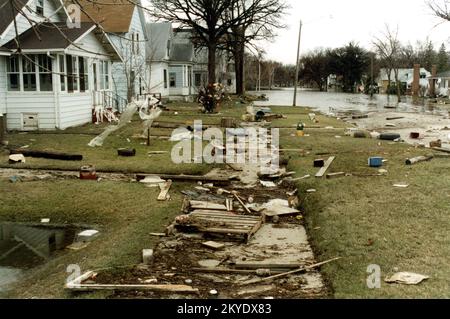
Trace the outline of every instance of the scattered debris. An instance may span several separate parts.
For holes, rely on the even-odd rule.
[[[95,230],[86,230],[77,234],[77,241],[82,242],[89,242],[99,235],[99,231]]]
[[[274,188],[278,186],[273,182],[269,181],[268,181],[260,181],[261,185],[262,185],[267,188]]]
[[[118,156],[127,157],[132,157],[136,156],[136,150],[134,149],[130,149],[122,148],[117,150],[118,154]]]
[[[323,262],[317,263],[313,265],[304,267],[291,271],[276,275],[267,277],[262,279],[251,280],[243,283],[240,285],[249,285],[261,282],[270,281],[280,278],[295,274],[319,267],[326,264],[342,259],[339,256],[338,258],[334,258]]]
[[[142,183],[146,185],[148,187],[159,187],[159,185],[165,183],[166,181],[162,179],[158,176],[146,176],[144,179],[140,180],[140,183]]]
[[[169,199],[170,197],[169,192],[173,182],[170,180],[169,180],[165,183],[163,183],[159,184],[160,189],[161,191],[158,197],[158,201],[164,201]]]
[[[406,165],[413,165],[418,163],[428,161],[430,161],[435,157],[432,155],[428,156],[421,156],[409,159],[406,160]]]
[[[298,214],[301,212],[296,209],[290,207],[289,204],[288,200],[274,199],[262,205],[262,208],[264,208],[264,214],[269,217],[279,216],[284,215],[289,215]]]
[[[202,243],[203,246],[210,248],[214,250],[219,250],[225,247],[225,245],[223,244],[212,241],[210,241]]]
[[[404,183],[401,183],[397,184],[392,185],[397,188],[408,188],[409,186],[409,185]]]
[[[143,263],[147,265],[152,263],[151,262],[153,261],[154,250],[152,249],[143,249],[142,254],[143,259]]]
[[[46,224],[50,223],[50,219],[46,218],[42,219],[41,218],[41,223]]]
[[[369,167],[378,168],[383,166],[383,158],[381,157],[372,157],[368,159],[368,163]]]
[[[345,172],[338,172],[336,173],[331,173],[326,175],[327,180],[328,179],[331,179],[343,177],[346,175]]]
[[[442,141],[440,140],[436,140],[438,141],[431,141],[430,144],[430,148],[441,148],[442,146]]]
[[[381,133],[379,137],[380,140],[394,141],[400,139],[401,137],[401,135],[397,133]]]
[[[236,295],[239,296],[253,295],[257,295],[271,291],[277,288],[276,287],[275,285],[269,285],[267,286],[260,286],[248,289],[238,291]]]
[[[385,119],[389,121],[393,120],[397,120],[404,119],[404,117],[388,117]]]
[[[87,166],[82,166],[80,169],[80,179],[83,180],[97,180],[98,178],[96,172],[95,167],[91,165],[85,165]]]
[[[319,171],[315,176],[317,178],[322,178],[326,173],[326,172],[329,168],[335,159],[336,157],[333,156],[328,159],[325,164]]]
[[[314,167],[317,168],[321,168],[325,166],[325,160],[321,159],[316,159],[314,162]]]
[[[11,176],[9,179],[10,182],[13,183],[22,182],[22,178],[19,176]]]
[[[395,283],[409,285],[417,285],[424,281],[425,280],[429,279],[430,277],[418,274],[406,272],[399,272],[390,277],[385,279],[386,284],[387,283]]]
[[[420,133],[416,132],[411,132],[410,134],[410,138],[413,139],[419,139],[420,137]]]
[[[21,154],[14,154],[9,156],[9,163],[12,164],[21,163],[25,163],[26,161],[25,156]]]

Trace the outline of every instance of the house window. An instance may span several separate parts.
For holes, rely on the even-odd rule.
[[[46,55],[39,55],[38,58],[39,73],[40,91],[53,91],[52,70],[52,58]]]
[[[101,61],[99,65],[100,69],[100,89],[103,90],[108,90],[110,89],[109,82],[109,62],[107,61]]]
[[[66,55],[67,76],[68,88],[68,92],[71,93],[78,91],[78,61],[76,56],[68,55]]]
[[[88,71],[88,63],[87,58],[81,57],[79,57],[79,66],[78,70],[80,81],[80,92],[84,92],[89,90],[89,86]]]
[[[36,79],[36,64],[35,55],[24,55],[22,58],[23,81],[24,91],[35,91],[37,90]]]
[[[167,89],[168,85],[168,83],[167,70],[163,70],[164,86],[165,89]]]
[[[227,85],[230,86],[232,86],[232,79],[228,79],[227,81]]]
[[[136,54],[138,54],[139,56],[140,52],[140,44],[139,33],[136,33]]]
[[[170,86],[171,88],[175,88],[176,86],[176,73],[170,73],[169,76],[169,80]]]
[[[201,75],[200,73],[196,73],[194,77],[195,77],[194,82],[195,80],[195,85],[196,87],[200,87],[201,85]]]
[[[19,56],[15,55],[10,57],[9,62],[7,66],[8,89],[10,91],[19,91],[20,89],[20,83],[19,78],[20,74],[19,67]]]
[[[60,81],[60,87],[62,92],[65,91],[66,91],[66,72],[64,55],[60,55],[58,56],[59,62]]]
[[[131,42],[132,54],[135,54],[135,35],[134,31],[131,35]]]
[[[36,13],[41,16],[45,15],[44,14],[44,0],[36,0]]]

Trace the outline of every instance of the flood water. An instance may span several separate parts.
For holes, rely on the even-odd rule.
[[[43,264],[59,250],[63,249],[74,241],[76,231],[72,228],[33,226],[10,223],[0,223],[0,295],[6,291],[10,285],[22,279],[26,271]]]
[[[386,106],[391,107],[395,107],[394,111],[403,112],[426,113],[439,115],[443,112],[448,112],[437,105],[425,99],[421,98],[414,102],[412,97],[402,97],[402,103],[397,103],[397,96],[388,96],[384,94],[375,94],[372,99],[369,95],[363,94],[356,94],[312,91],[312,90],[299,89],[297,93],[297,106],[305,106],[313,108],[324,113],[328,113],[333,110],[342,111],[351,111],[368,112],[387,111]],[[289,106],[293,105],[294,88],[287,88],[278,90],[255,92],[248,92],[254,95],[266,94],[270,101],[257,101],[254,105],[261,106]]]

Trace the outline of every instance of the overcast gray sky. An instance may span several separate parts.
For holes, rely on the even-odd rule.
[[[443,41],[450,50],[450,21],[435,27],[439,22],[438,18],[433,17],[426,5],[424,0],[293,0],[287,0],[291,6],[289,14],[285,19],[289,29],[279,31],[279,35],[274,42],[264,45],[267,53],[266,57],[286,63],[295,64],[299,22],[301,18],[304,22],[301,45],[303,53],[318,47],[337,47],[345,44],[353,40],[366,48],[371,50],[371,41],[374,36],[380,34],[385,28],[386,22],[393,27],[399,26],[399,37],[402,42],[415,44],[416,40],[425,40],[428,36],[438,47]]]

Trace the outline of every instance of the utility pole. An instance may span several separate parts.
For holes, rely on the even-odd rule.
[[[258,53],[258,92],[262,91],[261,90],[261,55],[262,54]]]
[[[297,92],[298,82],[300,62],[300,52],[301,40],[302,28],[303,24],[301,20],[300,21],[299,36],[298,40],[297,55],[296,70],[294,84],[295,82],[294,89],[294,93],[293,104],[294,108],[296,106]]]
[[[373,89],[374,83],[374,53],[372,53],[371,58],[371,81],[369,89],[370,89],[370,94],[371,98],[373,98],[374,92],[374,87]]]

